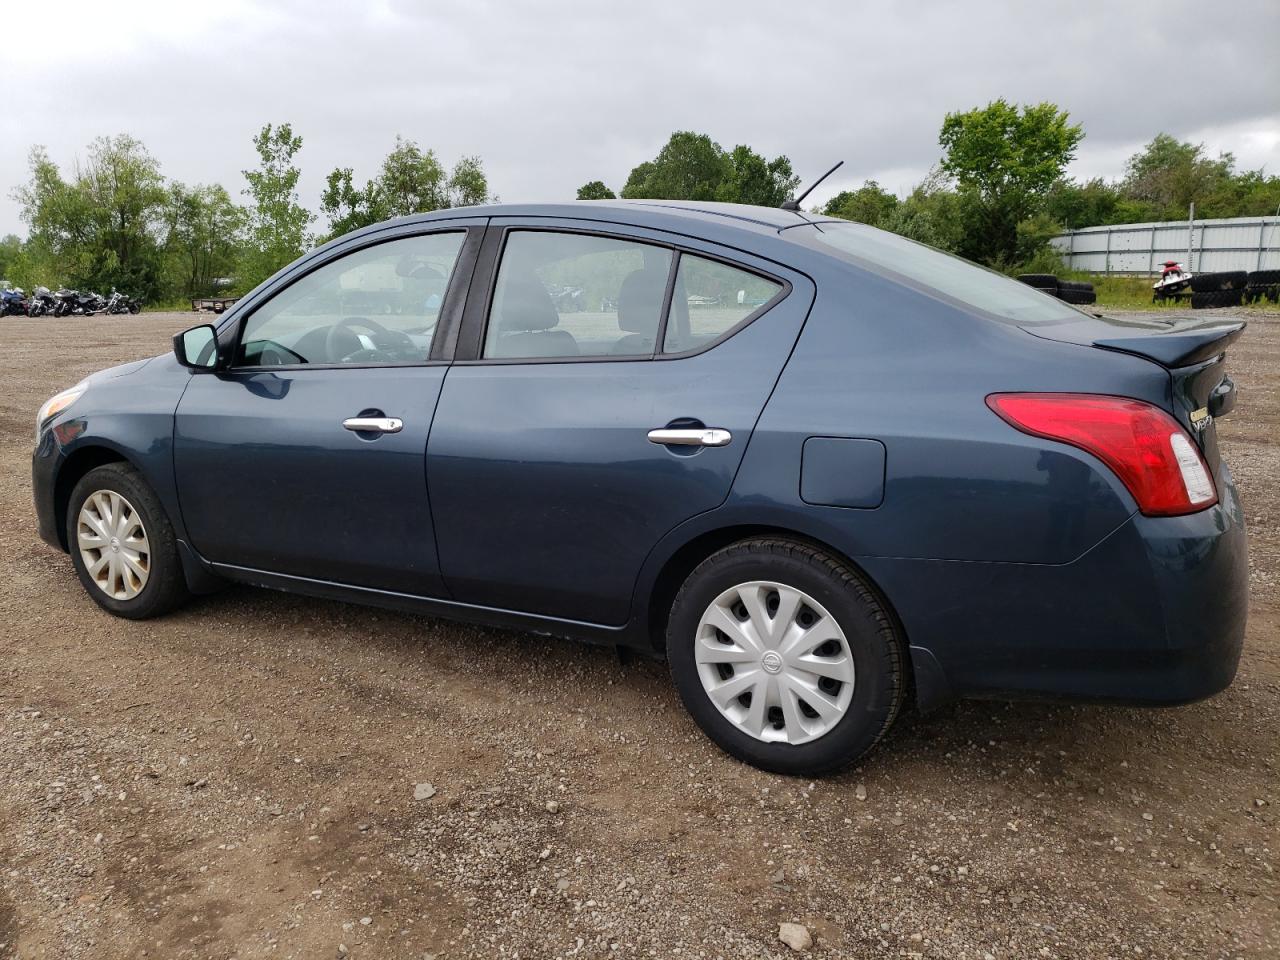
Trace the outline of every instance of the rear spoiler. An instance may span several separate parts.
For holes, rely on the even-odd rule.
[[[1222,353],[1239,338],[1247,325],[1245,321],[1208,321],[1187,320],[1173,322],[1166,332],[1154,333],[1147,331],[1131,336],[1109,336],[1093,340],[1093,346],[1141,356],[1171,369],[1193,365]]]

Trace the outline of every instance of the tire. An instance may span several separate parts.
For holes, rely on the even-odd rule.
[[[1094,286],[1091,282],[1063,280],[1059,282],[1059,291],[1071,291],[1079,293],[1089,293],[1094,292]]]
[[[887,732],[902,708],[908,682],[904,646],[889,615],[863,577],[843,563],[810,545],[779,539],[757,539],[734,544],[713,554],[690,574],[674,600],[667,632],[667,654],[673,681],[686,708],[709,738],[732,756],[761,769],[788,775],[814,775],[835,770],[863,758]],[[737,587],[760,582],[761,616],[767,617],[769,586],[781,586],[793,598],[800,593],[799,604],[784,624],[803,624],[806,614],[819,617],[809,624],[834,624],[843,637],[817,647],[843,666],[853,665],[852,681],[820,680],[806,669],[792,670],[775,652],[773,669],[762,660],[742,661],[748,644],[722,646],[739,654],[739,666],[725,675],[722,667],[696,661],[698,645],[716,643],[712,653],[720,652],[722,640],[700,639],[699,634],[728,637],[703,621],[717,607],[723,616],[738,616],[720,603],[737,603]],[[843,703],[843,709],[832,709],[825,721],[801,698],[793,699],[785,716],[781,705],[760,707],[761,738],[725,714],[709,694],[700,670],[708,670],[712,683],[722,683],[748,671],[777,692],[767,673],[775,673],[782,682],[798,673],[807,680],[836,685],[835,692],[823,687],[824,704]],[[748,718],[755,686],[727,702],[729,708]],[[800,743],[768,742],[762,737],[788,738],[793,730]]]
[[[1022,283],[1041,289],[1051,290],[1055,289],[1059,286],[1059,282],[1056,276],[1045,274],[1023,274],[1016,277]]]
[[[173,528],[156,495],[132,466],[122,463],[110,463],[89,471],[74,487],[67,508],[67,541],[76,572],[85,590],[98,605],[116,616],[137,620],[160,616],[178,606],[189,597]],[[120,501],[116,501],[110,515],[127,519],[132,512],[139,519],[146,544],[145,561],[146,578],[131,596],[132,582],[141,579],[121,562],[116,563],[121,575],[104,574],[112,593],[103,588],[90,572],[80,545],[81,512],[90,498],[95,498],[88,511],[97,517],[97,525],[86,522],[83,527],[88,534],[105,528],[122,549],[111,553],[120,560],[128,550],[127,544],[136,542],[136,528],[113,525],[100,507],[105,497],[109,503],[113,496],[123,501],[124,510],[120,510]],[[94,560],[105,557],[114,540],[106,539],[106,548],[89,552]],[[133,554],[144,553],[135,547]]]
[[[128,311],[131,315],[135,315],[140,312],[141,308],[140,304],[135,303],[131,303],[128,307]]]
[[[1280,284],[1280,270],[1272,269],[1252,271],[1248,275],[1248,285],[1251,287],[1265,287]]]
[[[1207,309],[1240,306],[1243,300],[1244,290],[1225,290],[1193,293],[1191,297],[1191,305],[1193,309]]]
[[[1202,293],[1243,289],[1247,284],[1247,273],[1243,271],[1220,272],[1204,273],[1193,275],[1191,279],[1191,288],[1193,292]]]
[[[1083,305],[1094,304],[1096,301],[1096,293],[1092,290],[1085,291],[1075,290],[1063,290],[1059,292],[1059,297],[1065,302],[1076,305]]]
[[[1272,284],[1257,285],[1251,284],[1244,290],[1244,303],[1259,303],[1267,301],[1274,303],[1280,300],[1280,283]]]

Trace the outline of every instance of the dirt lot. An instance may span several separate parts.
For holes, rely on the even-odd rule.
[[[112,620],[84,596],[68,560],[35,537],[28,461],[37,404],[96,368],[162,351],[188,314],[57,322],[0,320],[0,957],[115,957],[789,957],[777,934],[782,920],[808,925],[818,957],[1277,958],[1280,946],[1280,317],[1257,317],[1230,357],[1242,402],[1220,429],[1250,517],[1252,604],[1245,655],[1234,687],[1208,703],[1161,711],[969,702],[905,721],[862,768],[814,783],[765,775],[720,755],[682,712],[661,663],[620,664],[613,651],[247,589],[230,589],[158,622]],[[415,801],[422,782],[436,793]]]

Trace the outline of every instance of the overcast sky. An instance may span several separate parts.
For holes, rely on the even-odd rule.
[[[434,149],[446,165],[469,153],[481,156],[493,191],[507,201],[571,199],[580,184],[596,178],[619,190],[633,165],[653,156],[675,129],[703,131],[727,148],[742,142],[769,156],[785,153],[806,182],[841,158],[847,164],[805,204],[873,178],[897,193],[907,192],[939,157],[937,136],[944,114],[1002,97],[1019,102],[1054,101],[1085,126],[1086,136],[1071,171],[1076,177],[1119,176],[1126,158],[1160,130],[1235,154],[1241,167],[1280,172],[1280,2],[967,2],[760,2],[756,0],[447,2],[305,0],[256,4],[239,0],[17,0],[5,6],[2,76],[7,134],[0,149],[0,233],[26,233],[10,191],[27,178],[27,146],[40,142],[67,172],[95,136],[126,132],[146,143],[167,176],[190,183],[220,182],[237,196],[255,159],[250,137],[266,122],[289,121],[301,136],[302,199],[315,210],[325,175],[336,166],[352,166],[360,183],[373,174],[398,134]]]

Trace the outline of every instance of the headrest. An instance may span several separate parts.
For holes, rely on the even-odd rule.
[[[657,334],[668,274],[666,270],[643,268],[630,273],[625,279],[620,289],[618,300],[618,325],[623,331],[634,333]]]
[[[543,285],[535,277],[510,279],[503,284],[498,327],[501,332],[518,332],[550,329],[557,326],[560,319],[553,302]]]

